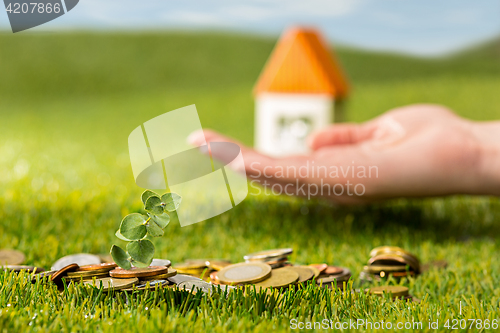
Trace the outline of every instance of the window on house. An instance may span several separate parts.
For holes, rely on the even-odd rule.
[[[278,141],[288,146],[290,145],[294,146],[298,144],[302,145],[309,134],[310,134],[313,128],[313,119],[309,117],[305,116],[299,117],[280,117],[278,120],[278,126],[277,137]]]

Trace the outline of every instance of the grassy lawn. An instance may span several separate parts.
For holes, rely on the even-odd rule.
[[[136,126],[162,113],[187,105],[196,104],[203,127],[215,129],[249,144],[253,142],[253,101],[251,89],[273,46],[274,40],[251,36],[177,33],[107,34],[76,33],[66,34],[16,34],[2,33],[0,42],[0,248],[15,248],[26,253],[27,263],[47,268],[61,256],[77,252],[107,253],[113,243],[121,245],[114,235],[122,216],[141,209],[140,195],[143,191],[135,185],[128,157],[127,136]],[[364,319],[375,321],[421,321],[425,330],[429,322],[438,320],[441,329],[448,318],[500,319],[500,264],[498,260],[500,223],[500,202],[497,198],[459,197],[411,200],[402,199],[364,207],[337,207],[327,203],[280,197],[251,197],[232,210],[210,220],[183,228],[172,222],[164,236],[156,242],[157,257],[168,258],[175,263],[188,258],[227,258],[239,263],[248,252],[278,247],[293,247],[292,263],[324,262],[350,268],[355,279],[368,259],[370,249],[379,245],[399,245],[418,255],[423,263],[439,259],[448,260],[448,270],[432,269],[415,279],[403,282],[422,303],[407,304],[350,293],[334,293],[327,289],[313,288],[278,296],[232,294],[209,298],[182,294],[147,292],[131,298],[88,291],[80,287],[60,294],[56,288],[30,284],[22,277],[0,273],[0,329],[7,331],[157,331],[288,331],[293,318],[304,321]],[[500,119],[500,43],[495,42],[445,59],[423,59],[340,48],[336,50],[353,86],[352,95],[346,106],[345,118],[350,121],[367,120],[393,107],[420,102],[445,104],[461,115],[477,120]]]

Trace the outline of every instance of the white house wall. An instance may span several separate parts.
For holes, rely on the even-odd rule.
[[[281,118],[293,119],[305,117],[312,120],[312,131],[318,130],[330,124],[333,120],[333,97],[321,94],[291,94],[269,93],[264,93],[257,96],[256,101],[255,145],[258,150],[266,154],[274,156],[281,156],[295,154],[307,153],[308,149],[306,143],[288,142],[280,142],[277,140],[279,128],[279,123]]]

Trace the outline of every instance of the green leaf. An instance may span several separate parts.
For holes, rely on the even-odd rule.
[[[169,223],[170,221],[170,216],[166,213],[165,213],[158,215],[148,214],[151,219],[158,224],[160,228],[164,229]]]
[[[141,239],[145,236],[147,232],[146,228],[145,223],[147,219],[144,215],[136,213],[127,215],[122,221],[119,230],[121,235],[130,240],[137,240]]]
[[[146,264],[149,266],[152,261],[155,252],[155,248],[152,242],[148,240],[141,240],[137,241],[130,242],[127,246],[127,251],[131,258],[136,262],[140,264]]]
[[[164,233],[162,229],[158,224],[151,220],[150,220],[146,226],[148,234],[154,237],[159,237],[163,235]]]
[[[146,267],[150,266],[150,263],[142,263],[132,260],[132,265],[136,267],[142,268],[146,268]]]
[[[161,200],[161,201],[164,205],[164,209],[170,212],[172,212],[178,209],[182,200],[181,196],[175,193],[166,193],[162,195]]]
[[[128,239],[121,234],[119,229],[115,232],[115,236],[120,239],[126,241],[130,241],[132,240]]]
[[[152,191],[148,190],[147,190],[143,192],[141,196],[141,199],[144,205],[145,205],[148,198],[152,196],[156,196],[158,197],[160,196],[156,193]]]
[[[125,269],[129,269],[131,268],[131,264],[128,260],[129,256],[123,249],[115,245],[113,245],[110,251],[110,253],[115,263],[119,265],[121,268]]]
[[[163,213],[163,208],[161,199],[157,196],[152,196],[147,199],[147,200],[145,204],[145,210],[152,213],[156,215],[159,215]]]

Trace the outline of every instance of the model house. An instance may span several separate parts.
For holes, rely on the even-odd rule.
[[[254,93],[256,101],[255,146],[259,151],[272,156],[280,156],[304,153],[308,151],[306,139],[309,134],[324,127],[333,122],[334,109],[335,101],[341,100],[347,96],[349,89],[347,82],[334,56],[320,35],[316,30],[308,28],[292,28],[284,33],[275,47],[262,72],[254,88]]]

